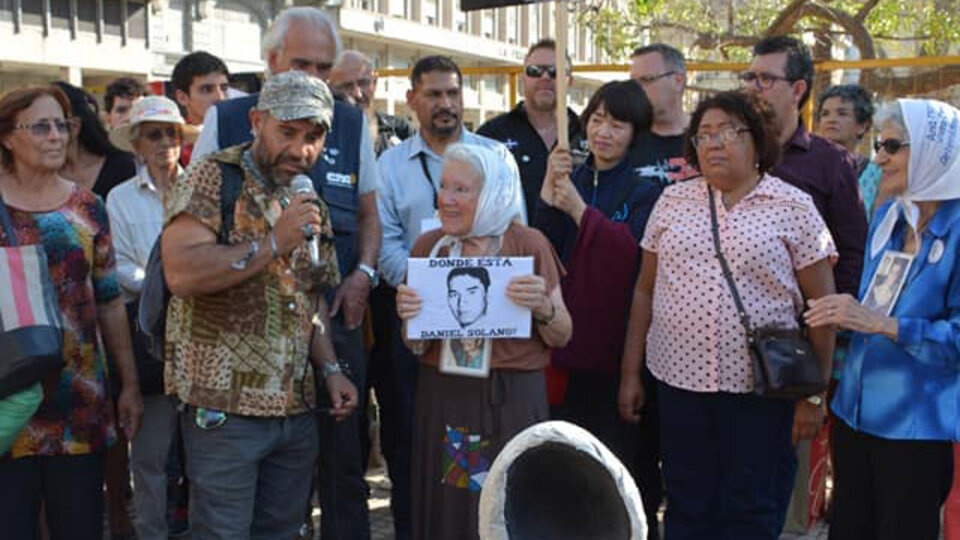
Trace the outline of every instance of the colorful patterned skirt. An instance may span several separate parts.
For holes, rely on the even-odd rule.
[[[478,510],[480,491],[488,471],[498,453],[510,439],[525,428],[548,419],[548,408],[543,370],[525,371],[491,370],[489,378],[479,378],[442,374],[434,367],[421,365],[417,389],[411,469],[413,540],[478,539]]]

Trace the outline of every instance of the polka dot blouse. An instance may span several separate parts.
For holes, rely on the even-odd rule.
[[[753,377],[744,330],[737,315],[735,305],[715,254],[712,236],[707,183],[701,178],[669,187],[660,198],[649,219],[640,247],[658,255],[653,302],[653,315],[646,346],[647,364],[656,378],[672,386],[692,391],[745,393],[753,390]],[[719,192],[715,193],[721,246],[752,324],[757,327],[770,326],[794,328],[804,305],[795,272],[826,258],[835,262],[837,252],[832,237],[809,196],[775,177],[766,174],[757,187],[729,210],[722,204]]]

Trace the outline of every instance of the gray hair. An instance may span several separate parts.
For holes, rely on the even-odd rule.
[[[342,43],[338,34],[335,24],[328,14],[319,8],[306,6],[288,8],[282,11],[266,31],[262,39],[262,52],[265,59],[273,52],[282,52],[284,38],[292,22],[299,21],[309,24],[317,31],[325,32],[332,37],[335,45],[336,58],[339,58],[342,48]]]
[[[481,179],[481,183],[485,180],[485,176],[482,161],[478,155],[474,151],[472,146],[464,143],[455,143],[447,147],[444,153],[443,158],[444,163],[454,161],[468,165]]]
[[[654,43],[649,45],[636,47],[631,55],[631,58],[653,53],[659,53],[663,60],[665,66],[669,69],[679,72],[686,73],[686,66],[684,54],[676,48],[664,43]]]
[[[890,123],[900,129],[904,136],[905,141],[909,141],[909,132],[907,128],[899,102],[895,100],[882,104],[879,108],[874,117],[874,125],[881,129],[885,124]]]
[[[356,49],[349,49],[351,50],[346,50],[339,54],[337,63],[340,64],[349,59],[354,59],[363,66],[363,70],[372,70],[374,66],[373,60],[365,54]]]

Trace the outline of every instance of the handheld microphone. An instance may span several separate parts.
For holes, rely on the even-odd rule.
[[[309,225],[303,225],[302,231],[307,241],[312,265],[315,269],[320,266],[319,253],[319,238],[314,233],[312,229]],[[294,176],[291,182],[291,188],[295,194],[311,194],[316,195],[312,180],[307,175],[301,174]]]

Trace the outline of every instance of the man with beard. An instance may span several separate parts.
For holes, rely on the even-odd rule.
[[[413,409],[418,367],[417,360],[401,340],[401,324],[396,312],[394,288],[405,280],[409,254],[415,240],[422,232],[440,227],[437,217],[438,191],[440,186],[442,157],[447,147],[456,142],[485,146],[494,149],[515,169],[517,165],[507,148],[499,142],[468,132],[462,124],[462,75],[456,63],[447,56],[427,56],[419,60],[411,71],[411,88],[407,93],[407,103],[416,115],[420,128],[418,133],[383,153],[379,159],[381,182],[378,204],[383,230],[380,269],[388,286],[393,303],[383,314],[391,319],[392,336],[383,336],[391,344],[396,380],[395,386],[394,441],[385,443],[384,452],[393,487],[392,506],[397,540],[410,539],[410,458],[413,424]]]
[[[358,50],[348,50],[343,52],[330,72],[329,81],[334,94],[340,96],[349,103],[363,110],[367,119],[371,136],[374,141],[374,150],[377,156],[411,136],[412,129],[408,121],[403,118],[377,111],[373,105],[373,99],[377,84],[377,75],[374,70],[372,60]]]
[[[188,476],[191,480],[190,521],[194,537],[222,540],[241,538],[294,538],[302,521],[303,505],[290,502],[307,500],[318,445],[331,446],[334,441],[318,439],[314,410],[314,382],[307,362],[312,360],[332,407],[323,415],[339,421],[347,417],[357,405],[357,390],[340,371],[331,337],[325,292],[340,281],[328,207],[313,194],[295,193],[290,186],[293,177],[309,171],[320,156],[333,116],[333,98],[323,81],[298,72],[287,72],[268,79],[250,116],[255,140],[225,149],[201,160],[167,191],[162,249],[165,275],[173,295],[168,306],[166,388],[186,405],[181,417]],[[307,235],[319,239],[319,265],[311,260]]]
[[[321,199],[329,206],[342,283],[328,293],[333,339],[338,360],[349,366],[348,375],[359,389],[365,386],[366,360],[361,326],[370,290],[377,285],[376,265],[381,235],[376,199],[378,179],[373,147],[362,111],[341,101],[333,103],[333,121],[321,156],[308,172]],[[325,417],[318,419],[321,441],[333,440],[334,444],[321,447],[318,475],[318,492],[322,513],[321,536],[326,539],[366,540],[370,537],[367,501],[368,491],[364,476],[358,417],[353,417],[336,426]],[[333,21],[319,8],[302,6],[284,9],[263,35],[262,47],[268,69],[267,78],[293,69],[326,80],[342,47]],[[249,111],[257,99],[256,94],[220,102],[208,109],[201,134],[194,148],[194,160],[210,151],[240,143],[250,139]]]
[[[526,204],[527,216],[533,222],[533,215],[546,172],[547,159],[557,140],[556,102],[556,44],[553,39],[545,38],[530,46],[524,61],[524,70],[522,76],[522,90],[524,99],[512,110],[487,121],[477,130],[478,134],[503,142],[512,153],[519,167]],[[568,132],[571,150],[585,156],[585,141],[580,134],[580,123],[575,112],[568,108]],[[567,73],[568,85],[572,84],[572,77]],[[568,56],[567,65],[572,65]]]

